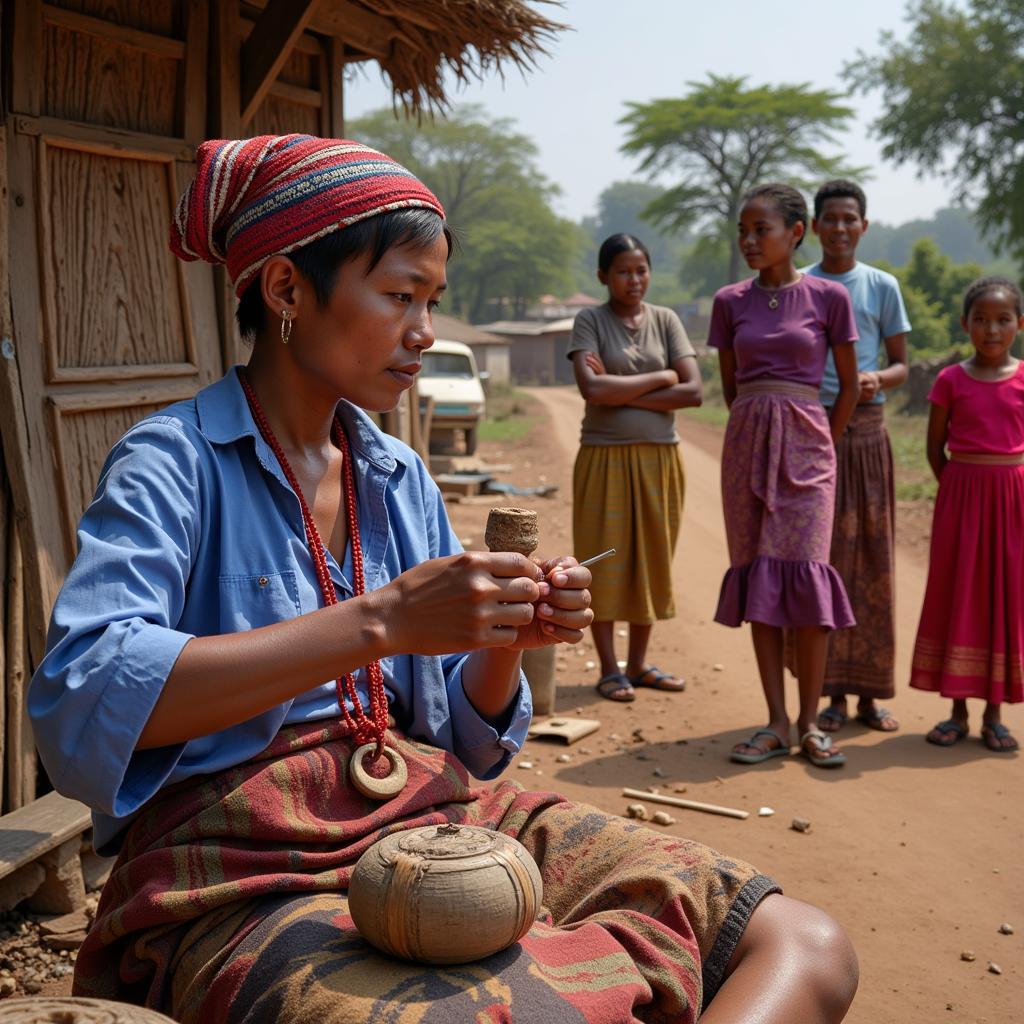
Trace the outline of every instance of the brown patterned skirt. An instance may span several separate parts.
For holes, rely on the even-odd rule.
[[[858,405],[837,448],[837,484],[830,561],[842,577],[858,625],[831,633],[824,688],[824,696],[856,695],[864,698],[887,699],[894,695],[894,516],[895,512],[893,458],[889,436],[886,430],[883,405]]]

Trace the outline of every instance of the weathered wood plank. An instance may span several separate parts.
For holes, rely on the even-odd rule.
[[[5,756],[7,767],[7,807],[19,808],[31,802],[35,795],[36,775],[36,754],[26,707],[26,695],[30,677],[28,669],[25,611],[25,576],[20,534],[16,523],[12,518],[6,539],[9,555],[9,582],[5,637],[7,660],[5,676],[5,713],[7,728],[5,738]]]
[[[206,138],[207,106],[207,72],[209,41],[209,16],[207,0],[186,0],[185,18],[186,44],[186,58],[180,74],[178,93],[178,108],[176,123],[180,134],[193,145]]]
[[[42,17],[44,22],[79,34],[88,35],[159,57],[183,61],[186,55],[186,45],[184,41],[131,27],[47,3],[42,3]]]
[[[101,155],[113,155],[142,160],[164,162],[166,157],[191,161],[194,156],[193,150],[184,139],[122,129],[89,124],[60,118],[18,116],[14,119],[15,133],[22,135],[39,136],[76,142],[81,151],[94,152]]]
[[[0,818],[0,878],[5,876],[91,827],[91,813],[84,804],[52,792]]]
[[[242,46],[240,61],[241,73],[240,104],[242,125],[250,121],[288,57],[295,42],[301,35],[317,8],[319,0],[271,0]]]
[[[12,36],[10,53],[18,55],[19,62],[24,61],[25,66],[32,68],[34,73],[11,75],[11,111],[33,115],[41,113],[43,90],[42,67],[43,33],[42,8],[41,0],[17,0],[11,5],[11,30]]]
[[[334,138],[344,138],[345,127],[344,108],[344,85],[345,49],[343,42],[336,37],[330,37],[327,43],[327,91],[329,98],[329,135]]]

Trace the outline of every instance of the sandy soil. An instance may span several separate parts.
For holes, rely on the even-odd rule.
[[[914,508],[899,509],[897,696],[889,705],[903,724],[899,733],[884,735],[853,724],[839,734],[850,761],[844,769],[826,773],[793,756],[746,768],[727,761],[728,748],[763,723],[764,707],[747,629],[724,629],[711,620],[727,560],[718,483],[721,431],[682,417],[687,491],[683,530],[674,568],[679,617],[653,631],[652,661],[688,677],[687,693],[677,696],[642,690],[632,705],[617,705],[597,697],[590,641],[561,656],[556,711],[601,719],[601,730],[571,747],[533,739],[518,760],[532,761],[533,768],[510,767],[509,774],[525,784],[553,788],[617,814],[626,812],[620,787],[686,789],[686,797],[751,810],[746,821],[669,808],[678,821],[668,830],[695,838],[756,864],[782,884],[788,894],[824,906],[848,928],[860,955],[862,980],[849,1022],[919,1024],[940,1020],[1007,1024],[1019,1019],[1024,998],[1024,880],[1021,873],[1024,821],[1020,808],[1024,758],[990,755],[976,736],[947,751],[923,742],[923,733],[948,710],[943,701],[904,686],[925,579],[927,515]],[[524,441],[511,445],[483,444],[480,454],[487,462],[511,465],[501,478],[519,484],[555,483],[560,489],[552,498],[515,499],[542,512],[541,555],[571,552],[571,471],[583,405],[573,388],[532,389],[544,419]],[[466,546],[481,547],[486,507],[451,504],[452,519]],[[1011,707],[1004,720],[1024,738],[1024,713]],[[794,816],[810,819],[813,829],[804,835],[789,828]],[[762,805],[775,809],[771,818],[756,815]],[[998,930],[1005,921],[1016,929],[1009,937]],[[1000,966],[1001,975],[988,972],[989,961]],[[972,951],[977,959],[962,961],[961,952]],[[645,739],[631,741],[636,728]]]

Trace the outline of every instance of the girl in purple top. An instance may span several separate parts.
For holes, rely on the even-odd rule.
[[[809,211],[801,194],[787,185],[769,184],[752,189],[745,197],[739,220],[739,248],[756,277],[719,289],[714,300],[708,344],[718,349],[723,390],[730,414],[722,456],[722,492],[731,568],[725,574],[715,619],[731,627],[749,621],[769,715],[768,725],[732,749],[733,761],[755,763],[790,753],[790,722],[784,692],[784,628],[793,630],[800,703],[797,720],[801,753],[819,767],[839,767],[846,759],[815,723],[822,690],[829,629],[852,627],[854,620],[841,577],[829,563],[835,488],[835,442],[841,435],[858,399],[855,322],[847,289],[831,281],[800,274],[793,259],[806,231]],[[829,347],[833,354],[841,386],[828,420],[817,396]]]

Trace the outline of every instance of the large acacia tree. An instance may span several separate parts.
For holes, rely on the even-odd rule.
[[[978,219],[990,239],[1008,245],[1018,259],[1024,260],[1024,0],[970,0],[965,8],[936,0],[925,0],[907,6],[911,30],[907,39],[899,42],[891,32],[881,34],[882,55],[871,58],[863,54],[843,70],[847,81],[862,90],[881,89],[884,111],[873,126],[883,141],[883,155],[898,162],[912,161],[931,174],[938,170],[958,187],[958,200],[976,202]]]
[[[465,105],[444,118],[419,123],[396,117],[390,109],[376,111],[350,123],[349,129],[356,138],[393,156],[424,180],[441,201],[460,242],[462,254],[449,265],[450,289],[443,306],[476,322],[503,314],[522,316],[528,303],[546,292],[556,292],[572,286],[572,269],[582,241],[577,225],[558,216],[551,206],[558,189],[543,176],[536,164],[537,148],[531,139],[517,131],[510,119],[490,118],[480,106]]]
[[[710,76],[707,82],[689,83],[689,91],[682,97],[627,104],[628,112],[620,121],[629,131],[621,151],[641,157],[643,170],[672,184],[648,206],[645,215],[654,223],[679,230],[693,226],[732,238],[744,193],[756,184],[781,179],[798,186],[811,187],[824,178],[856,172],[841,166],[841,157],[825,155],[818,147],[836,142],[836,136],[854,112],[839,103],[842,95],[801,84],[747,87],[746,78]],[[739,255],[734,244],[730,246],[729,280],[739,277]]]

